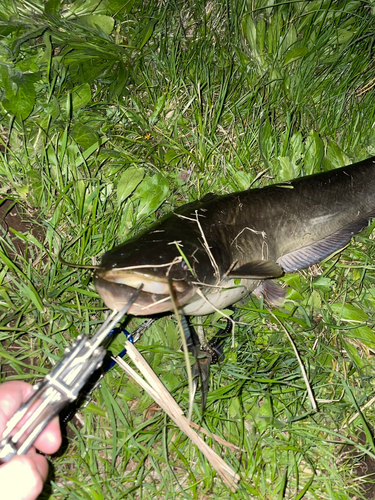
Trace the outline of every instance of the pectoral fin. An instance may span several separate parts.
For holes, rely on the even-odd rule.
[[[232,270],[228,275],[231,278],[264,279],[275,278],[280,277],[284,274],[284,270],[280,266],[279,264],[272,260],[253,260],[239,267]]]

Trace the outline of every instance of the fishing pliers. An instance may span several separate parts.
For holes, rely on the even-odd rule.
[[[41,382],[33,387],[35,391],[29,399],[15,414],[8,422],[0,443],[0,464],[9,461],[13,456],[26,454],[36,439],[48,424],[67,404],[76,400],[82,388],[91,376],[102,364],[106,351],[102,344],[116,325],[127,312],[138,296],[142,287],[139,287],[131,299],[121,311],[113,311],[95,335],[91,339],[85,334],[79,335],[72,346],[66,350],[63,358]]]

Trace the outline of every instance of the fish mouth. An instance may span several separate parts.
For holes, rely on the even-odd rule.
[[[121,310],[128,302],[130,298],[138,287],[143,284],[142,290],[134,303],[130,308],[128,313],[136,316],[148,316],[173,310],[173,303],[171,299],[168,278],[151,275],[146,272],[142,273],[129,271],[127,272],[114,268],[109,270],[97,270],[94,275],[93,279],[95,288],[108,308],[115,310]],[[170,282],[174,293],[174,297],[178,308],[182,307],[187,303],[194,293],[194,287],[185,281],[171,279]]]

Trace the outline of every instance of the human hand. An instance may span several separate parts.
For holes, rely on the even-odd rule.
[[[42,453],[49,454],[55,453],[59,448],[61,444],[61,435],[58,418],[55,417],[36,440],[33,447],[28,451],[26,455],[14,457],[8,462],[0,466],[0,480],[1,496],[2,500],[35,500],[41,492],[48,473],[48,464],[46,458],[42,455],[37,453],[36,449],[40,450]],[[0,441],[8,421],[25,401],[30,397],[33,392],[32,386],[24,382],[18,381],[11,381],[0,384]]]

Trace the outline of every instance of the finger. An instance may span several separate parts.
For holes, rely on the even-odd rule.
[[[37,498],[43,489],[43,484],[47,474],[48,468],[46,460],[41,455],[33,457],[25,456],[15,458],[0,467],[0,474],[1,494],[3,499],[20,500],[33,500]],[[39,459],[35,460],[36,457]]]
[[[9,381],[11,382],[6,382],[0,385],[0,434],[1,436],[8,421],[25,401],[26,401],[33,392],[33,389],[31,385],[21,381]]]
[[[34,448],[30,450],[29,451],[25,456],[30,459],[35,466],[36,467],[36,471],[41,478],[43,482],[43,484],[46,480],[48,475],[48,471],[49,467],[47,459],[44,455],[37,453],[35,449]]]
[[[23,381],[11,381],[0,385],[0,436],[1,436],[5,428],[7,422],[24,402],[28,399],[33,392],[33,387]],[[48,425],[41,435],[36,439],[35,446],[44,453],[49,454],[55,453],[61,445],[61,434],[58,417],[55,417]]]
[[[55,417],[36,440],[34,444],[37,449],[46,454],[51,454],[55,453],[59,449],[61,445],[62,439],[59,421],[58,417]]]

